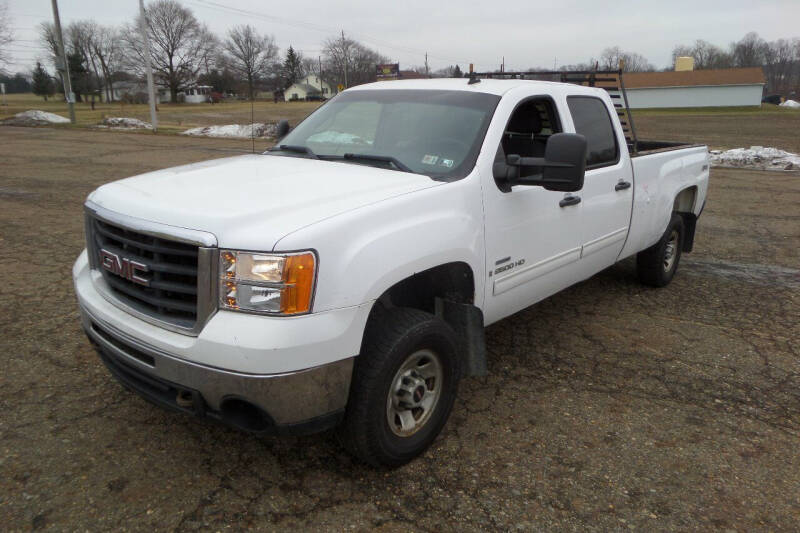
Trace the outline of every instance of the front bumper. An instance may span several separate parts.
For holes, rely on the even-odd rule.
[[[109,324],[102,323],[81,307],[81,319],[86,334],[97,349],[101,359],[112,374],[125,386],[157,405],[201,416],[207,416],[251,432],[270,434],[303,434],[324,430],[338,423],[346,405],[354,358],[349,358],[315,368],[279,375],[253,375],[231,372],[196,364],[178,359],[129,337]]]
[[[84,252],[75,264],[73,274],[83,327],[109,370],[124,384],[149,400],[162,406],[215,418],[247,430],[265,433],[304,433],[325,428],[337,422],[343,412],[348,397],[354,357],[359,352],[361,339],[370,306],[366,305],[286,319],[220,311],[216,313],[197,336],[189,336],[165,330],[126,313],[104,297],[94,284],[103,282],[90,271]]]

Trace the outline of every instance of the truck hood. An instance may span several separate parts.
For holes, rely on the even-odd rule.
[[[284,236],[300,228],[366,205],[443,184],[425,176],[353,164],[292,157],[253,154],[209,161],[152,172],[103,185],[89,196],[89,200],[102,207],[122,214],[164,224],[214,233],[221,247],[269,251]]]

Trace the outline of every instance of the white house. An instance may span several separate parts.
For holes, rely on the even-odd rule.
[[[335,93],[331,86],[315,74],[310,74],[299,80],[298,80],[284,91],[284,97],[286,101],[298,100],[321,99],[327,99],[332,97]]]
[[[210,97],[213,87],[209,85],[194,85],[187,88],[183,91],[184,95],[184,102],[194,104],[201,103],[206,103],[210,101]]]
[[[649,108],[676,108],[732,106],[760,106],[765,81],[762,69],[758,67],[729,69],[631,73],[625,73],[623,78],[630,108],[634,109]]]

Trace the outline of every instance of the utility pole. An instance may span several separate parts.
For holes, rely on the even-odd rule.
[[[70,120],[72,124],[76,123],[74,104],[75,97],[72,89],[68,62],[64,46],[59,14],[57,0],[52,0],[52,5],[56,35],[58,43],[59,53],[61,57],[63,72],[62,78],[64,86],[65,96],[68,106]]]
[[[428,55],[426,51],[425,56],[425,67],[426,77],[430,77],[429,74]]]
[[[342,46],[344,57],[344,85],[346,89],[348,86],[348,80],[347,65],[349,56],[348,51],[349,46],[346,44],[344,32],[342,29]]]
[[[154,82],[151,64],[151,50],[147,28],[143,0],[139,0],[140,16],[140,29],[145,47],[145,64],[148,87],[148,91],[151,123],[153,128],[153,133],[157,133],[157,120]]]

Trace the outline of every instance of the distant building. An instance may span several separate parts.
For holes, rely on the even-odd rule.
[[[113,91],[112,96],[113,100],[118,101],[122,100],[134,103],[147,103],[148,99],[148,89],[147,84],[143,81],[122,81],[113,83]],[[210,101],[210,96],[213,91],[213,87],[208,85],[198,85],[194,84],[177,93],[178,102],[195,103],[205,103]],[[155,87],[156,99],[158,104],[171,102],[171,94],[169,89],[164,87]]]
[[[659,72],[625,73],[623,78],[630,107],[634,109],[653,108],[718,107],[725,106],[760,106],[765,80],[761,67],[711,70],[694,70]]]
[[[188,87],[182,92],[183,94],[184,101],[191,104],[206,103],[210,101],[210,96],[213,91],[213,87],[209,85],[193,85]]]
[[[675,58],[675,71],[693,71],[695,61],[694,57],[690,56],[680,56]]]
[[[332,97],[335,93],[335,90],[318,76],[314,74],[310,74],[299,80],[298,80],[284,91],[284,97],[285,101],[308,100],[325,100]]]

